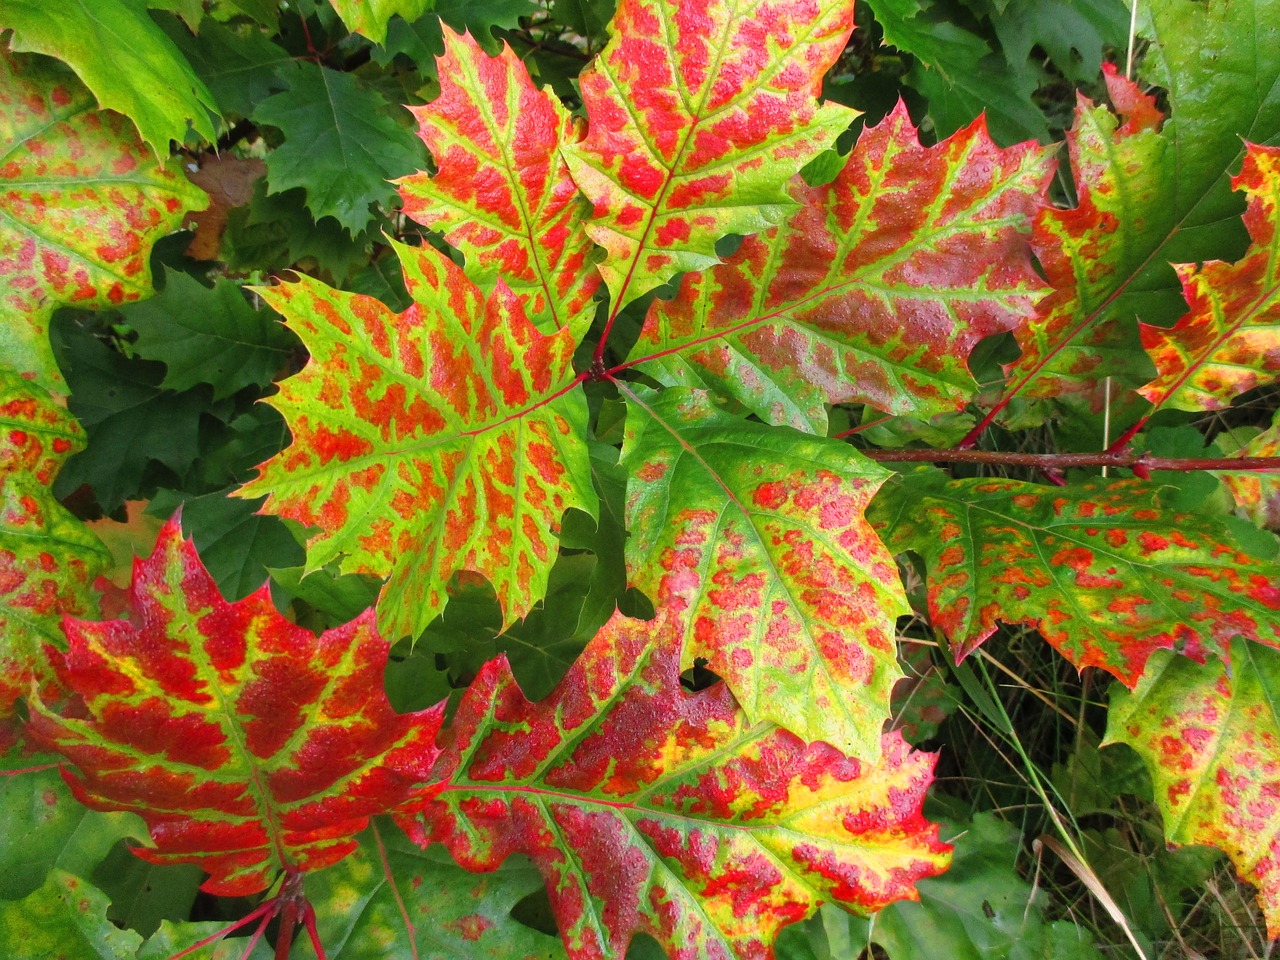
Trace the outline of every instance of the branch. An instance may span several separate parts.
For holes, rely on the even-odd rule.
[[[1208,470],[1219,471],[1267,471],[1280,472],[1280,458],[1270,457],[1203,458],[1177,458],[1159,457],[1126,449],[1094,453],[1076,453],[1046,454],[988,451],[955,448],[939,450],[861,450],[868,458],[882,462],[970,463],[1028,467],[1048,471],[1059,471],[1075,467],[1112,467],[1130,469],[1140,478],[1148,479],[1153,470],[1188,471]]]

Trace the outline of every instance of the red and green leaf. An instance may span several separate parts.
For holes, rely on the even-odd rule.
[[[907,475],[885,487],[872,513],[894,552],[915,551],[925,562],[930,622],[950,639],[958,660],[978,647],[1001,623],[1032,625],[1076,667],[1099,666],[1133,687],[1153,651],[1172,648],[1202,663],[1211,653],[1227,658],[1230,641],[1238,635],[1280,647],[1280,565],[1251,557],[1221,539],[1222,534],[1211,521],[1160,507],[1158,489],[1136,480],[1055,488],[1002,478],[946,481],[938,472]]]
[[[437,753],[434,744],[442,707],[400,716],[391,709],[381,685],[389,646],[375,631],[372,612],[317,636],[278,615],[265,588],[236,603],[225,602],[174,518],[166,525],[150,558],[136,562],[129,598],[129,619],[101,622],[66,619],[69,649],[59,666],[60,679],[84,702],[84,717],[57,716],[35,698],[29,730],[40,742],[66,756],[76,769],[65,774],[78,800],[94,809],[135,811],[148,823],[154,845],[135,851],[152,863],[195,863],[211,874],[203,889],[220,895],[246,895],[266,889],[278,873],[312,870],[334,863],[357,846],[353,839],[372,815],[387,812],[416,794]]]
[[[1273,471],[1238,471],[1234,472],[1218,472],[1217,476],[1229,489],[1238,509],[1246,514],[1256,525],[1280,532],[1280,473]],[[1276,458],[1280,466],[1280,411],[1269,427],[1235,450],[1226,451],[1227,455],[1241,457],[1265,457]]]
[[[726,262],[704,273],[686,277],[675,300],[654,302],[629,362],[665,383],[707,387],[740,400],[764,421],[825,434],[828,403],[858,402],[895,414],[922,418],[962,408],[977,392],[967,364],[970,351],[984,337],[1011,329],[1030,316],[1042,286],[1032,264],[1027,234],[1053,168],[1045,153],[1030,143],[1004,150],[995,146],[980,121],[935,147],[921,147],[905,108],[901,105],[880,124],[865,131],[836,181],[820,187],[792,186],[801,207],[784,225],[746,240]]]
[[[445,54],[437,60],[442,92],[432,103],[412,109],[419,123],[419,134],[435,158],[438,171],[434,177],[421,171],[399,181],[406,214],[441,233],[466,256],[466,274],[488,294],[501,278],[518,296],[529,318],[547,334],[567,325],[580,337],[594,314],[593,298],[601,275],[588,259],[594,245],[584,230],[585,206],[558,150],[578,138],[573,119],[556,98],[536,88],[523,62],[505,45],[497,58],[485,55],[471,35],[459,35],[445,27]]]
[[[74,419],[44,391],[12,372],[0,369],[0,720],[11,716],[16,699],[27,695],[34,680],[48,678],[51,672],[42,648],[47,644],[63,648],[62,616],[94,613],[98,605],[91,586],[96,575],[109,566],[109,554],[85,525],[71,515],[55,498],[49,488],[65,460],[84,445],[83,433]]]
[[[753,423],[713,408],[706,393],[675,389],[660,393],[623,386],[628,411],[622,463],[627,469],[628,578],[663,610],[686,625],[681,664],[689,668],[699,658],[726,681],[750,721],[771,721],[807,740],[824,740],[850,755],[875,760],[893,686],[902,674],[897,662],[895,617],[909,612],[895,561],[863,514],[887,473],[844,443]]]
[[[1253,242],[1240,261],[1175,265],[1190,311],[1171,329],[1142,324],[1142,343],[1157,370],[1157,376],[1138,391],[1156,406],[1195,411],[1226,408],[1237,395],[1274,381],[1280,374],[1280,232],[1277,228],[1280,203],[1280,149],[1247,144],[1243,166],[1232,182],[1249,200],[1244,220]]]
[[[753,234],[780,222],[795,206],[786,189],[787,180],[842,133],[857,114],[842,105],[818,102],[823,76],[839,55],[853,27],[853,3],[843,0],[695,0],[620,0],[611,25],[609,45],[579,79],[588,122],[587,138],[562,148],[575,182],[595,207],[587,231],[609,254],[600,269],[617,309],[681,271],[702,269],[716,263],[715,244],[726,233]]]
[[[0,352],[5,365],[50,390],[66,390],[48,339],[48,323],[57,306],[102,307],[135,301],[153,292],[148,260],[154,241],[178,228],[186,211],[203,208],[207,198],[168,164],[159,164],[123,116],[97,110],[93,97],[66,71],[50,61],[15,56],[0,47],[0,189],[5,215],[0,225]]]
[[[894,900],[915,897],[915,880],[943,871],[950,851],[920,812],[925,789],[931,779],[932,755],[911,752],[896,734],[886,735],[879,765],[851,759],[824,742],[808,744],[769,723],[750,724],[723,683],[691,694],[680,687],[679,627],[663,614],[648,622],[614,616],[547,700],[532,704],[523,696],[503,659],[484,666],[463,698],[442,743],[436,775],[443,788],[406,827],[422,842],[442,841],[463,867],[491,871],[514,852],[529,855],[546,879],[558,924],[571,958],[621,957],[635,932],[649,933],[676,960],[706,957],[770,957],[776,931],[809,915],[826,899],[866,914]]]
[[[1128,744],[1142,756],[1152,776],[1155,803],[1163,815],[1165,838],[1172,844],[1209,844],[1226,852],[1241,879],[1256,886],[1269,937],[1280,937],[1280,807],[1274,787],[1280,776],[1280,651],[1244,641],[1232,643],[1230,665],[1215,661],[1199,665],[1163,652],[1155,654],[1135,690],[1114,692],[1108,714],[1106,742]]]
[[[449,577],[460,570],[479,572],[493,584],[507,625],[526,614],[545,591],[562,515],[569,506],[596,514],[586,439],[586,404],[572,370],[573,333],[566,328],[546,337],[533,328],[512,291],[500,284],[487,299],[449,258],[430,247],[396,247],[414,304],[398,315],[372,297],[341,292],[309,278],[260,291],[304,342],[312,359],[268,401],[287,418],[293,444],[261,467],[261,476],[238,491],[245,498],[270,494],[263,509],[320,529],[308,544],[308,572],[341,556],[341,571],[390,577],[378,603],[380,629],[388,636],[418,635],[444,608]]]

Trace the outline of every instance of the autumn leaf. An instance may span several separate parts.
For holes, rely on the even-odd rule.
[[[388,636],[418,635],[446,605],[445,587],[456,570],[480,572],[494,585],[506,625],[527,613],[546,588],[562,514],[570,507],[596,513],[586,441],[586,406],[570,366],[575,343],[567,328],[547,337],[533,329],[512,292],[501,284],[487,300],[450,259],[431,248],[396,246],[414,304],[398,316],[372,297],[343,293],[309,278],[260,291],[304,342],[312,359],[268,401],[285,416],[293,435],[293,445],[261,467],[261,476],[238,491],[245,498],[269,494],[265,510],[321,529],[308,543],[308,573],[341,556],[341,571],[391,577],[378,602],[380,629]]]
[[[726,681],[750,722],[769,720],[807,740],[826,740],[847,754],[875,761],[893,686],[900,676],[895,641],[895,616],[909,612],[895,561],[862,514],[888,473],[844,443],[768,427],[716,410],[705,393],[678,389],[657,392],[622,385],[628,411],[622,463],[628,470],[627,511],[629,580],[672,616],[679,610],[686,626],[681,664],[687,669],[699,658]]]
[[[405,214],[436,230],[465,255],[467,275],[487,294],[502,280],[516,293],[531,321],[546,334],[568,325],[580,338],[594,315],[593,297],[601,277],[589,257],[594,246],[584,229],[585,207],[558,149],[578,139],[571,116],[556,99],[535,86],[525,66],[505,44],[499,57],[487,57],[472,36],[443,30],[445,54],[437,61],[442,93],[431,104],[411,109],[419,123],[419,134],[435,158],[438,171],[434,177],[421,172],[399,180]]]
[[[204,208],[206,197],[167,164],[159,164],[122,116],[97,110],[92,96],[63,68],[49,60],[15,56],[0,47],[0,185],[6,213],[0,227],[0,353],[6,365],[49,390],[66,392],[48,340],[48,324],[55,308],[63,304],[89,308],[125,304],[153,293],[148,261],[153,243],[179,226],[185,211]]]
[[[433,746],[443,707],[400,716],[390,708],[381,684],[389,646],[375,631],[372,612],[317,636],[286,621],[276,611],[265,588],[234,604],[224,601],[190,543],[182,539],[177,517],[164,526],[152,556],[135,564],[127,620],[93,622],[69,618],[64,622],[70,648],[59,668],[61,679],[84,701],[85,717],[59,716],[34,697],[29,730],[38,741],[66,756],[75,769],[64,773],[78,800],[96,810],[131,810],[147,821],[154,845],[134,851],[151,863],[195,863],[211,875],[202,888],[218,895],[247,895],[266,889],[278,873],[314,870],[334,863],[357,846],[353,838],[374,814],[386,812],[413,796],[438,753]]]
[[[783,225],[746,241],[723,265],[686,277],[675,300],[654,302],[628,362],[666,384],[705,387],[740,400],[762,420],[825,434],[828,403],[867,403],[884,412],[921,418],[962,408],[977,392],[967,364],[970,351],[984,337],[1011,329],[1030,316],[1042,285],[1034,270],[1026,234],[1052,171],[1046,154],[1031,144],[1005,150],[994,145],[979,122],[937,146],[921,147],[904,105],[863,133],[841,173],[830,185],[791,187],[802,207]]]
[[[1192,264],[1175,265],[1190,311],[1171,329],[1141,324],[1142,343],[1157,369],[1157,376],[1138,391],[1155,406],[1195,411],[1226,408],[1238,394],[1272,382],[1280,373],[1280,233],[1277,229],[1277,209],[1280,205],[1280,149],[1247,144],[1243,167],[1231,182],[1249,198],[1244,220],[1253,242],[1242,259],[1232,264],[1214,260],[1199,266]]]
[[[1238,509],[1244,512],[1258,526],[1280,531],[1280,476],[1274,471],[1236,471],[1215,473],[1230,491]],[[1265,457],[1280,458],[1280,412],[1276,413],[1270,426],[1236,449],[1223,451],[1228,455],[1242,457]]]
[[[528,855],[544,875],[562,937],[572,958],[622,956],[635,932],[649,933],[676,960],[706,957],[769,957],[776,931],[811,914],[824,899],[865,914],[897,899],[916,897],[914,881],[945,870],[949,850],[919,810],[931,775],[932,756],[910,751],[896,734],[885,735],[881,764],[860,763],[821,741],[809,744],[768,723],[750,724],[723,683],[690,695],[679,685],[679,627],[662,613],[649,623],[616,616],[595,638],[556,690],[539,704],[525,700],[503,659],[484,666],[464,696],[441,743],[442,754],[434,775],[442,791],[404,826],[421,842],[441,841],[468,870],[493,870],[514,852]]]
[[[1231,644],[1230,666],[1214,660],[1201,666],[1161,651],[1153,655],[1142,678],[1132,692],[1116,690],[1109,705],[1106,743],[1127,743],[1143,758],[1152,776],[1155,802],[1163,817],[1165,838],[1170,844],[1208,844],[1226,852],[1242,881],[1255,885],[1270,939],[1280,938],[1280,815],[1274,785],[1280,778],[1280,651],[1239,639]]]
[[[930,623],[949,637],[959,660],[980,645],[1002,623],[1032,625],[1076,667],[1099,666],[1133,687],[1153,651],[1172,648],[1202,663],[1212,653],[1226,658],[1232,637],[1242,636],[1280,647],[1280,569],[1274,561],[1260,561],[1223,542],[1215,524],[1197,516],[1180,514],[1160,506],[1158,489],[1139,481],[1118,481],[1059,488],[1001,479],[946,480],[940,473],[907,474],[885,488],[871,513],[894,552],[915,551],[925,562]]]
[[[787,180],[845,130],[857,113],[836,103],[818,104],[822,78],[841,51],[853,27],[853,4],[844,0],[778,0],[765,4],[744,0],[621,0],[610,26],[611,41],[579,79],[589,129],[583,142],[566,144],[561,150],[576,182],[595,208],[586,232],[609,254],[599,267],[617,309],[681,271],[702,269],[716,263],[715,244],[725,233],[753,234],[780,222],[795,207],[786,190]]]

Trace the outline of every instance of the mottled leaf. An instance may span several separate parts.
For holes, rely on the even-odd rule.
[[[106,306],[137,300],[152,293],[148,259],[154,241],[178,227],[185,211],[204,207],[204,195],[167,165],[159,165],[121,116],[96,110],[91,96],[62,68],[45,60],[15,57],[0,48],[0,191],[5,216],[0,224],[0,352],[5,364],[52,391],[65,389],[48,341],[48,321],[57,305]]]
[[[42,887],[20,901],[0,902],[0,944],[4,944],[6,960],[133,960],[143,939],[132,930],[121,930],[108,920],[106,914],[108,902],[103,893],[81,879],[61,870],[54,870]]]
[[[537,871],[527,864],[510,863],[483,877],[461,870],[439,846],[422,851],[406,840],[400,831],[374,826],[360,836],[360,848],[333,868],[308,877],[307,894],[315,908],[321,941],[328,945],[328,960],[373,960],[386,957],[415,957],[421,960],[557,960],[565,956],[560,939],[525,926],[511,916],[512,908],[541,885]]]
[[[678,627],[662,614],[649,623],[617,616],[598,634],[555,692],[538,704],[525,699],[503,660],[485,666],[465,695],[444,738],[437,771],[443,789],[407,827],[422,841],[440,841],[469,870],[493,870],[514,852],[528,854],[544,875],[563,940],[572,958],[621,957],[635,932],[649,933],[676,960],[709,957],[770,957],[776,931],[811,914],[824,899],[867,914],[896,899],[915,897],[914,881],[945,869],[948,849],[919,811],[931,774],[932,756],[911,752],[895,733],[886,736],[879,766],[851,759],[824,742],[807,744],[772,724],[750,724],[723,683],[690,695],[679,686]]]
[[[1214,260],[1198,267],[1194,264],[1176,265],[1190,311],[1171,329],[1142,324],[1142,344],[1155,365],[1158,376],[1138,391],[1155,405],[1193,411],[1226,408],[1237,395],[1280,377],[1280,232],[1277,221],[1280,204],[1280,149],[1247,144],[1243,167],[1231,183],[1249,199],[1244,219],[1253,242],[1242,259],[1232,264]]]
[[[686,277],[675,300],[654,302],[629,362],[666,383],[705,386],[739,399],[763,420],[825,434],[828,403],[861,402],[891,413],[923,418],[962,407],[978,389],[967,367],[968,354],[983,337],[1013,328],[1030,315],[1042,285],[1033,268],[1026,234],[1052,170],[1047,156],[1030,144],[1002,151],[991,142],[980,122],[935,147],[922,147],[902,104],[880,124],[864,132],[837,180],[821,187],[792,186],[802,206],[783,226],[746,240],[722,266]]]
[[[1154,654],[1139,684],[1131,693],[1119,689],[1111,696],[1106,741],[1127,743],[1141,755],[1152,776],[1155,802],[1163,817],[1165,838],[1172,844],[1209,844],[1226,852],[1241,879],[1256,886],[1270,938],[1280,937],[1280,817],[1275,786],[1280,777],[1280,652],[1239,639],[1232,644],[1230,666],[1216,660],[1200,665],[1162,652]]]
[[[498,58],[487,57],[472,37],[444,30],[445,51],[438,63],[442,93],[431,104],[413,109],[422,138],[434,157],[439,172],[433,177],[420,172],[399,181],[405,214],[438,231],[465,255],[467,275],[487,294],[500,278],[517,294],[532,322],[546,333],[568,325],[580,336],[594,315],[593,297],[600,275],[588,258],[594,245],[583,229],[584,206],[559,152],[559,145],[577,140],[572,117],[553,97],[535,87],[525,66],[505,44]]]
[[[29,730],[39,741],[65,755],[75,769],[65,774],[78,800],[96,810],[133,810],[149,824],[153,845],[135,851],[152,863],[195,863],[211,874],[202,889],[220,895],[247,895],[266,889],[278,872],[312,870],[334,863],[356,846],[352,838],[374,814],[385,812],[413,795],[437,754],[432,744],[442,715],[441,707],[402,716],[391,711],[381,685],[389,645],[376,634],[372,612],[318,637],[279,616],[265,588],[234,604],[224,600],[174,518],[164,527],[151,558],[137,562],[129,596],[129,619],[97,623],[69,618],[64,622],[70,648],[59,668],[61,679],[84,701],[85,717],[59,717],[35,698]]]
[[[872,513],[894,552],[914,551],[925,560],[930,622],[950,638],[958,659],[975,649],[1002,623],[1034,625],[1053,646],[1077,667],[1100,666],[1132,687],[1153,651],[1170,648],[1203,662],[1210,653],[1226,657],[1231,639],[1239,635],[1280,646],[1280,565],[1255,559],[1223,540],[1211,521],[1161,508],[1159,489],[1135,480],[1052,488],[1014,480],[974,479],[947,482],[939,472],[907,475],[885,487]]]
[[[262,466],[262,475],[240,491],[244,497],[270,495],[264,509],[322,530],[308,544],[308,572],[342,555],[342,570],[391,577],[379,600],[379,624],[387,636],[416,635],[445,607],[445,585],[456,570],[478,571],[495,586],[506,625],[525,614],[544,591],[562,515],[571,506],[596,514],[586,443],[586,403],[573,384],[571,331],[545,336],[533,329],[510,290],[501,284],[487,300],[451,260],[429,247],[397,247],[414,305],[399,315],[371,297],[341,293],[309,278],[261,291],[304,341],[312,361],[268,401],[285,415],[293,434],[293,445]]]
[[[361,82],[356,75],[303,63],[303,68],[285,77],[289,88],[262,101],[253,112],[255,121],[278,128],[286,139],[266,156],[268,182],[273,195],[297,187],[305,189],[307,206],[316,219],[332,216],[352,235],[360,233],[373,218],[371,204],[391,205],[395,197],[394,187],[387,181],[423,166],[422,146],[410,130],[393,120],[394,107],[375,89]]]
[[[46,54],[67,62],[104,108],[126,115],[158,158],[167,158],[171,139],[183,143],[189,126],[205,141],[216,139],[210,113],[216,115],[217,106],[212,96],[165,33],[151,19],[143,0],[66,0],[52,5],[39,0],[6,0],[0,11],[0,30],[13,29],[9,49]]]
[[[388,22],[392,16],[398,15],[407,21],[416,20],[434,5],[432,0],[331,0],[331,4],[349,30],[359,33],[379,44],[385,41]]]
[[[678,611],[687,625],[681,662],[687,668],[704,657],[710,670],[725,679],[750,721],[771,721],[807,740],[823,740],[856,757],[876,759],[893,685],[903,675],[897,663],[895,616],[909,612],[895,562],[862,514],[888,473],[844,443],[765,426],[715,410],[701,391],[669,390],[661,393],[622,387],[629,404],[622,462],[629,472],[627,499],[629,579],[673,619]]]
[[[609,252],[600,269],[617,309],[681,271],[701,269],[717,262],[714,244],[725,233],[752,234],[778,223],[795,207],[784,186],[790,177],[835,140],[856,115],[850,108],[817,101],[823,75],[837,58],[852,30],[853,4],[844,0],[776,0],[763,4],[750,0],[620,0],[611,25],[610,44],[579,78],[588,123],[586,139],[562,149],[574,178],[595,208],[587,232]]]
[[[1259,526],[1280,532],[1280,473],[1267,471],[1240,471],[1236,472],[1220,472],[1216,474],[1228,488],[1238,507]],[[1252,457],[1274,457],[1280,465],[1280,412],[1277,412],[1270,427],[1236,449],[1223,451],[1229,456]]]

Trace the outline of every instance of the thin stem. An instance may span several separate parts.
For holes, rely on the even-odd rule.
[[[1049,471],[1086,467],[1109,467],[1129,469],[1146,480],[1154,470],[1183,471],[1257,471],[1280,472],[1280,457],[1180,458],[1159,457],[1126,449],[1091,453],[1070,453],[1046,454],[954,449],[862,450],[863,456],[881,462],[968,463],[1026,467]]]

